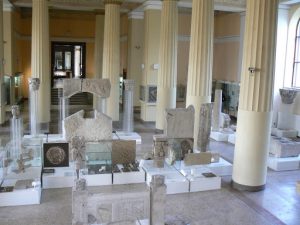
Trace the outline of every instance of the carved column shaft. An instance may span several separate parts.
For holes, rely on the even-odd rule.
[[[177,73],[177,66],[178,26],[178,13],[177,0],[164,0],[162,5],[161,22],[160,44],[159,57],[159,64],[160,64],[158,72],[158,89],[157,100],[156,123],[156,128],[161,130],[164,128],[165,116],[165,108],[176,108],[176,95]]]
[[[38,93],[38,98],[37,121],[40,123],[48,123],[50,120],[50,62],[49,55],[50,57],[49,48],[50,43],[49,38],[49,22],[48,1],[44,0],[33,0],[32,3],[32,52],[31,56],[32,60],[31,65],[32,73],[32,77],[40,79],[40,87]]]
[[[109,98],[107,99],[106,114],[110,116],[115,121],[119,121],[119,85],[120,63],[120,1],[105,1],[105,12],[104,33],[103,56],[103,61],[102,78],[108,78],[111,83],[111,93]]]
[[[194,143],[197,143],[198,133],[199,128],[200,108],[202,103],[211,103],[211,94],[212,72],[213,40],[214,18],[214,1],[200,0],[193,0],[192,11],[191,40],[190,44],[189,65],[188,72],[187,95],[186,106],[193,105],[195,109]]]
[[[274,65],[276,27],[278,4],[278,0],[247,0],[246,22],[244,47],[239,106],[237,128],[237,134],[233,167],[233,184],[235,188],[255,191],[263,189],[266,183],[267,161],[270,135],[271,121],[272,100],[274,73],[273,75]]]

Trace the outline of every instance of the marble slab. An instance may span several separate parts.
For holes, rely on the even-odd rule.
[[[63,79],[63,95],[65,98],[69,98],[74,95],[80,92],[81,92],[81,79]]]
[[[82,136],[84,137],[86,141],[92,141],[111,140],[112,138],[112,119],[106,115],[100,112],[96,111],[95,112],[94,118],[84,118],[84,110],[82,110],[68,117],[64,120],[65,138],[67,141],[71,141],[72,137],[77,136]]]
[[[87,92],[92,93],[98,96],[98,97],[107,98],[110,96],[110,92],[111,86],[109,79],[83,79],[82,82],[82,87],[81,91],[83,92]]]
[[[285,138],[271,137],[270,152],[270,153],[276,157],[283,158],[288,157],[292,157],[299,156],[300,152],[300,142],[293,141],[287,138]]]
[[[195,111],[193,106],[190,106],[186,108],[166,109],[165,114],[166,112],[165,135],[169,138],[193,138],[194,132],[194,119]]]

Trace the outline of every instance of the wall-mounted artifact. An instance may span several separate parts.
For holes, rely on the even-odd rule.
[[[157,86],[148,86],[148,103],[156,103],[157,99]]]
[[[69,144],[67,143],[44,143],[43,146],[43,155],[44,159],[43,164],[44,167],[68,167],[69,165]]]
[[[140,95],[139,94],[140,98],[138,98],[142,101],[145,101],[146,97],[145,99],[145,86],[140,85],[140,87],[139,91]]]

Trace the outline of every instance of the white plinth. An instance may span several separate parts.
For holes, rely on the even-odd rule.
[[[227,133],[220,132],[216,131],[211,131],[210,138],[216,141],[220,141],[227,142],[228,140],[228,138],[229,134]]]
[[[150,225],[150,221],[147,219],[143,220],[139,220],[134,223],[137,225]],[[93,225],[108,225],[106,224],[90,224]],[[121,225],[122,220],[120,223]],[[126,223],[126,221],[123,222]]]
[[[202,174],[205,173],[213,173],[212,171],[204,167],[201,168],[200,168],[189,170],[184,170],[180,172],[183,174],[185,174],[190,183],[190,192],[206,191],[211,190],[216,190],[221,188],[221,177],[217,176],[213,177],[206,177]]]
[[[84,178],[85,178],[87,182],[87,186],[94,186],[111,185],[112,183],[112,174],[110,173],[108,174],[99,174],[89,175],[85,175]]]
[[[268,167],[276,171],[296,170],[300,169],[299,168],[300,158],[300,156],[296,157],[278,158],[271,156],[269,156],[268,161]]]
[[[141,144],[141,137],[138,133],[134,132],[126,133],[128,132],[121,131],[117,131],[117,135],[115,134],[113,134],[113,139],[129,140],[135,140],[136,142],[136,144]]]
[[[55,173],[43,173],[42,182],[43,187],[44,189],[55,188],[59,188],[72,187],[74,183],[75,175],[74,169],[70,167],[61,167],[59,168],[53,168],[55,169]]]
[[[236,139],[236,134],[235,133],[233,134],[229,134],[228,138],[228,142],[235,145]]]
[[[145,181],[145,171],[141,168],[140,167],[140,171],[124,172],[117,173],[113,173],[113,184],[125,184],[140,183],[144,183]]]
[[[189,192],[189,182],[180,172],[177,171],[173,172],[168,172],[162,173],[152,172],[148,172],[146,177],[147,183],[149,186],[153,175],[158,175],[156,174],[164,175],[165,177],[165,183],[167,187],[167,194],[172,194],[185,193]]]
[[[12,192],[10,192],[0,193],[0,207],[7,206],[12,206],[27,205],[40,204],[41,194],[41,187],[37,187],[35,188],[31,188],[20,190],[15,190]]]
[[[271,134],[276,136],[279,137],[283,137],[292,138],[297,137],[298,133],[298,131],[293,129],[285,130],[280,129],[276,128],[272,128],[271,133]]]
[[[232,169],[233,167],[231,163],[220,157],[219,162],[215,163],[208,164],[207,167],[208,168],[215,174],[218,176],[231,176],[232,174]]]

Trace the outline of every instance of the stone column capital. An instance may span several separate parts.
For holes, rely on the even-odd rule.
[[[121,5],[123,2],[123,0],[105,0],[103,1],[104,5],[109,4],[114,4]]]
[[[126,79],[124,80],[125,90],[129,91],[133,91],[134,90],[134,86],[135,82],[134,80],[130,80]]]

